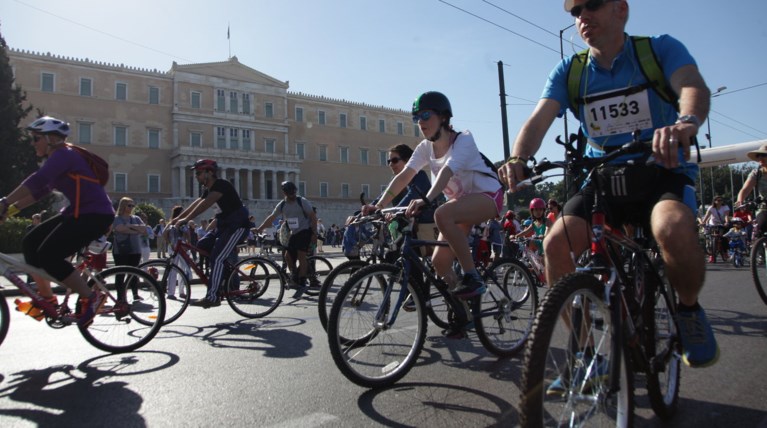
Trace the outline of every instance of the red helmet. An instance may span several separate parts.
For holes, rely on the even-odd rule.
[[[196,170],[209,170],[215,172],[218,168],[216,161],[208,159],[200,159],[194,163],[194,165],[189,169]]]
[[[544,200],[540,198],[535,198],[533,199],[532,199],[529,205],[529,209],[531,210],[536,209],[544,209],[546,208],[546,204]]]
[[[508,210],[505,214],[504,218],[505,217],[507,219],[515,217],[515,215],[514,211],[510,210]]]

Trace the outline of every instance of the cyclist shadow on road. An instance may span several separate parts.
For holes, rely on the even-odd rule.
[[[706,313],[716,335],[722,334],[743,337],[764,338],[767,330],[767,319],[763,317],[758,317],[745,313],[732,310],[712,309],[707,309]]]
[[[220,323],[206,328],[207,332],[202,336],[202,340],[217,348],[230,348],[263,351],[265,356],[279,358],[298,358],[308,356],[307,352],[312,346],[312,338],[304,334],[286,329],[280,320],[270,319],[268,320],[243,320],[233,323]],[[295,320],[300,324],[302,320]],[[278,325],[281,328],[273,328]]]
[[[7,416],[18,418],[28,421],[39,427],[82,426],[100,426],[109,421],[119,421],[120,426],[146,426],[146,422],[139,412],[143,403],[142,397],[127,387],[128,383],[119,381],[103,381],[103,377],[110,376],[104,372],[100,374],[95,372],[83,373],[76,370],[73,365],[48,367],[44,369],[23,371],[9,376],[6,386],[0,389],[0,397],[21,403],[27,403],[44,409],[0,409],[0,417]]]

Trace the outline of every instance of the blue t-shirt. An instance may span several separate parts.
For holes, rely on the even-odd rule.
[[[653,89],[647,89],[641,94],[630,95],[639,99],[620,95],[610,100],[596,101],[588,106],[579,104],[577,115],[581,120],[581,128],[589,141],[586,153],[588,157],[599,157],[605,154],[599,147],[616,147],[631,141],[631,130],[627,124],[613,128],[603,127],[599,120],[611,115],[618,116],[622,120],[624,113],[634,110],[641,111],[648,107],[649,111],[645,121],[632,122],[632,126],[640,127],[642,140],[651,140],[655,129],[671,125],[677,120],[678,114],[673,105],[662,100]],[[611,69],[602,68],[590,55],[582,74],[579,97],[587,97],[640,86],[647,83],[636,56],[629,36],[625,35],[626,39],[623,51],[615,58]],[[695,61],[682,43],[668,35],[650,37],[653,51],[664,73],[666,81],[670,81],[672,75],[681,67],[687,65],[696,65]],[[568,108],[574,112],[576,108],[569,103],[567,75],[573,58],[569,57],[560,62],[550,74],[541,97],[558,101],[561,107],[559,114],[560,118]],[[674,172],[682,173],[695,180],[699,171],[697,164],[685,162],[681,148],[679,154],[680,165]]]

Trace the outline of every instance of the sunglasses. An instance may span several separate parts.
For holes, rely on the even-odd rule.
[[[757,154],[754,156],[758,159],[760,159],[767,158],[767,154],[765,154],[759,153],[761,154]]]
[[[135,207],[135,204],[128,204],[127,206],[128,208],[132,208]]]
[[[424,121],[425,121],[429,120],[432,116],[436,114],[436,113],[432,111],[427,110],[425,111],[421,111],[423,112],[413,114],[412,118],[414,123],[418,123],[419,120]]]
[[[570,11],[571,15],[576,18],[580,17],[581,14],[584,8],[588,11],[592,12],[597,10],[601,8],[604,4],[610,2],[617,1],[619,0],[589,0],[583,4],[572,7]]]
[[[401,158],[395,157],[396,158],[391,158],[386,161],[387,165],[390,164],[399,163],[397,162],[401,161]]]
[[[44,137],[37,135],[33,135],[32,138],[33,142],[38,142]]]

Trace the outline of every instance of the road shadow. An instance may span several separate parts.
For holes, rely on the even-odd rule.
[[[747,337],[764,338],[767,330],[767,318],[733,310],[715,309],[706,308],[706,314],[716,335],[733,335],[741,337]]]
[[[376,390],[368,390],[359,397],[358,404],[361,411],[372,420],[385,426],[394,427],[422,427],[469,426],[473,427],[486,426],[517,426],[519,422],[516,407],[509,402],[497,396],[483,391],[479,388],[436,383],[399,383],[390,387]]]
[[[285,323],[278,319],[270,319],[266,320],[243,320],[233,323],[221,323],[206,327],[200,338],[214,348],[232,348],[259,351],[263,351],[265,356],[277,358],[298,358],[308,356],[307,351],[312,348],[312,338],[304,334],[289,330],[285,327]],[[298,319],[286,318],[282,320],[294,320],[293,325],[299,325],[306,322]]]

